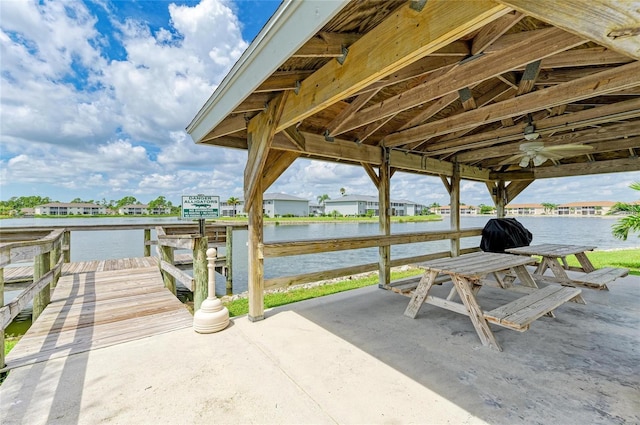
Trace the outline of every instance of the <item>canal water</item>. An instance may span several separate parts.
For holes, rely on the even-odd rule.
[[[617,221],[617,217],[565,217],[544,216],[540,217],[516,217],[533,235],[533,244],[546,243],[576,244],[596,246],[600,250],[632,248],[640,246],[640,239],[633,235],[626,241],[615,239],[611,234],[611,227]],[[71,262],[143,256],[143,230],[110,230],[106,231],[73,231],[71,237]],[[278,258],[265,260],[265,277],[269,278],[313,272],[377,262],[378,248],[368,248],[356,250]],[[265,225],[264,238],[266,242],[374,235],[378,234],[378,223],[313,223],[296,225]],[[176,218],[117,218],[57,219],[30,218],[26,219],[6,219],[0,221],[0,227],[43,227],[57,225],[91,226],[100,224],[177,223]],[[233,283],[234,294],[247,291],[247,230],[237,230],[233,236]],[[416,256],[450,249],[449,240],[392,246],[391,259]],[[392,222],[392,233],[418,232],[450,229],[449,217],[445,216],[443,221],[425,222]],[[31,309],[25,309],[7,329],[7,334],[23,334],[30,324]],[[483,227],[492,216],[461,217],[461,228]],[[464,238],[461,243],[462,248],[479,246],[480,237]],[[225,278],[218,274],[216,289],[217,294],[225,294]],[[10,301],[20,292],[7,290],[5,294],[5,303]],[[156,238],[155,231],[152,231],[152,239]]]
[[[615,239],[611,233],[611,227],[617,221],[616,217],[571,217],[541,216],[541,217],[516,217],[533,235],[532,244],[547,243],[579,244],[596,246],[600,250],[631,248],[640,246],[640,239],[632,234],[626,242]],[[143,256],[143,230],[111,230],[107,231],[73,231],[71,237],[71,262]],[[270,259],[265,260],[264,273],[267,278],[314,272],[369,263],[378,262],[378,248],[364,249]],[[265,225],[264,238],[266,242],[374,235],[378,233],[378,223],[313,223],[296,225]],[[175,218],[152,219],[148,218],[34,219],[9,219],[0,221],[0,227],[16,227],[62,225],[89,225],[123,223],[177,223]],[[233,272],[234,294],[247,291],[247,230],[234,231]],[[416,256],[450,249],[448,240],[392,246],[391,259]],[[449,229],[449,217],[445,216],[443,221],[425,222],[392,222],[392,233],[418,232]],[[492,216],[461,217],[461,228],[483,227]],[[479,246],[480,237],[461,239],[462,248]],[[216,292],[225,293],[225,284],[223,276],[218,276]],[[152,240],[156,237],[152,230]]]

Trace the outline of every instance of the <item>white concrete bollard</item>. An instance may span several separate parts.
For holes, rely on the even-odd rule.
[[[228,326],[229,322],[229,313],[227,308],[223,306],[222,302],[215,296],[215,263],[217,252],[215,248],[210,248],[206,251],[208,264],[208,297],[202,302],[201,307],[194,315],[193,327],[196,332],[201,333],[213,333],[222,330]]]

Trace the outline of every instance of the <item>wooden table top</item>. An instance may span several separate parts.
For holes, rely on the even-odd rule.
[[[537,255],[549,257],[563,257],[565,256],[594,250],[597,247],[593,246],[570,245],[556,244],[541,244],[539,245],[535,245],[508,249],[504,251],[512,254],[531,255]]]
[[[489,273],[506,270],[515,267],[534,263],[535,259],[529,257],[498,253],[482,252],[476,252],[459,256],[419,263],[418,266],[427,270],[436,271],[447,274],[456,274],[471,278],[481,278]]]

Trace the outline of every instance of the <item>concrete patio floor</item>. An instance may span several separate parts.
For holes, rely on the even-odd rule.
[[[373,286],[269,310],[264,321],[252,323],[244,317],[236,318],[225,331],[204,336],[187,329],[15,369],[0,388],[0,424],[117,424],[271,423],[432,424],[611,424],[640,423],[640,277],[633,276],[610,283],[610,291],[582,290],[587,305],[567,303],[556,310],[556,318],[543,317],[532,324],[531,330],[521,333],[491,325],[504,352],[483,348],[468,317],[424,304],[415,320],[402,316],[409,299]],[[486,310],[518,295],[486,287],[479,292],[479,300]],[[448,291],[447,285],[435,290]]]

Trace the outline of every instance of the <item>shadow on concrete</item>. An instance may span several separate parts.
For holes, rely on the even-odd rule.
[[[522,333],[491,325],[504,351],[498,352],[482,346],[469,318],[431,305],[423,305],[416,319],[406,318],[403,313],[410,299],[388,291],[370,287],[290,305],[268,311],[267,317],[291,310],[350,343],[481,419],[494,424],[530,423],[561,424],[595,424],[640,423],[640,293],[640,277],[632,276],[612,283],[609,292],[584,289],[582,294],[588,305],[566,303],[556,310],[556,318],[544,317],[534,322],[529,330]],[[477,295],[481,306],[487,311],[515,298],[519,295],[502,290],[486,287]],[[443,297],[449,292],[450,286],[434,287]]]

